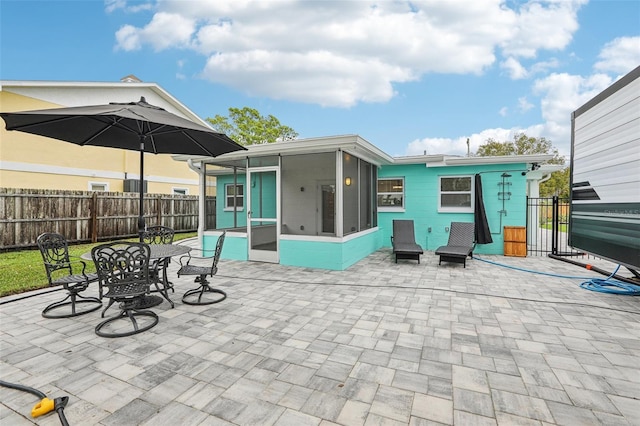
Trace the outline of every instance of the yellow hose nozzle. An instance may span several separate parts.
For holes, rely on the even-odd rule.
[[[55,406],[55,401],[45,397],[38,403],[34,406],[31,412],[32,417],[37,417],[48,413],[54,410]]]

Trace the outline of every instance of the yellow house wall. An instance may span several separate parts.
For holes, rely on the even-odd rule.
[[[0,162],[7,164],[11,163],[19,169],[37,168],[39,171],[27,170],[9,170],[4,166],[0,167],[0,186],[10,188],[27,188],[89,190],[89,182],[102,182],[109,183],[109,191],[122,191],[125,173],[129,179],[138,179],[140,156],[138,152],[110,148],[94,147],[82,147],[74,144],[20,132],[6,131],[3,121],[0,132]],[[147,180],[149,193],[172,193],[174,188],[186,188],[190,195],[198,195],[198,175],[190,169],[186,163],[174,161],[168,154],[145,154],[144,163],[144,173]],[[53,108],[62,106],[40,100],[0,90],[0,110],[5,111],[14,111]]]

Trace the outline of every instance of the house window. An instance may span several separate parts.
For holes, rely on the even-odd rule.
[[[95,191],[104,192],[109,191],[109,184],[105,182],[89,182],[88,185],[88,190],[91,191]]]
[[[438,212],[454,212],[473,213],[473,189],[471,176],[441,176],[439,179],[439,201]]]
[[[242,210],[244,206],[244,185],[242,184],[235,185],[231,184],[225,184],[225,210],[234,210],[234,205],[238,210]]]
[[[380,178],[377,182],[377,204],[381,211],[390,210],[404,209],[404,178]]]
[[[173,187],[172,190],[174,195],[188,195],[188,188],[183,188]]]

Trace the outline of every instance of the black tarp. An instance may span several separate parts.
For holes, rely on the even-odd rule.
[[[493,243],[484,205],[482,187],[481,174],[475,174],[475,206],[474,211],[475,233],[475,242],[478,244],[488,244]]]

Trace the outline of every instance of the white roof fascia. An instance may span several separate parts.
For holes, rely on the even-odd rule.
[[[528,163],[540,163],[551,160],[555,156],[548,154],[533,154],[529,155],[512,155],[498,156],[476,157],[459,157],[445,158],[446,165],[473,165],[496,164]]]
[[[114,82],[86,82],[64,81],[38,81],[0,80],[0,90],[11,92],[11,88],[84,88],[89,89],[93,88],[100,89],[107,89],[111,88],[118,89],[134,88],[138,89],[142,88],[149,89],[154,92],[190,120],[210,128],[212,127],[209,123],[201,118],[156,83],[148,82],[132,83]],[[130,99],[133,103],[140,99]]]
[[[453,166],[476,165],[514,164],[515,163],[542,163],[550,160],[555,156],[547,154],[533,154],[529,155],[511,155],[499,156],[477,157],[444,157],[442,161],[430,163],[425,163],[426,167],[444,167]]]
[[[444,161],[445,155],[420,155],[416,156],[412,156],[394,157],[393,160],[393,165],[413,164],[417,164],[438,163]]]
[[[339,136],[301,139],[296,140],[246,146],[247,151],[237,151],[214,157],[179,155],[172,156],[175,160],[184,161],[191,159],[195,162],[199,161],[211,163],[230,161],[235,161],[249,157],[276,155],[298,155],[341,150],[367,161],[376,165],[391,164],[394,159],[362,138],[356,135],[343,135]]]

